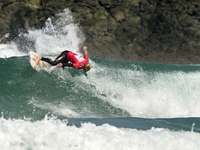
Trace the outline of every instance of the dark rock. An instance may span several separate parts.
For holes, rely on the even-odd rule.
[[[24,32],[28,29],[35,28],[41,28],[48,17],[53,17],[61,10],[68,8],[71,10],[76,22],[79,23],[85,35],[86,39],[84,44],[89,47],[89,54],[93,56],[116,60],[129,61],[139,61],[158,62],[183,64],[192,63],[199,63],[200,59],[199,51],[200,47],[200,2],[197,0],[145,0],[7,0],[0,3],[0,31],[1,41],[5,42],[4,36],[6,33],[10,33],[9,40],[14,40],[20,32]]]

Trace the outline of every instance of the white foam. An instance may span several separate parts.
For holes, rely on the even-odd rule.
[[[82,124],[80,128],[73,126],[67,126],[66,123],[68,121],[62,121],[46,117],[45,119],[40,121],[33,122],[17,119],[19,120],[7,120],[1,117],[0,124],[0,139],[1,143],[0,148],[2,150],[6,150],[10,149],[15,150],[21,149],[20,150],[34,149],[41,150],[39,149],[48,150],[56,150],[54,149],[64,150],[68,149],[69,150],[100,150],[104,149],[115,150],[120,150],[124,149],[129,150],[151,150],[160,149],[169,150],[173,149],[180,150],[194,150],[199,148],[200,143],[199,139],[200,135],[199,133],[182,131],[171,131],[167,129],[157,128],[153,128],[149,130],[144,131],[135,129],[117,128],[113,126],[106,124],[100,126],[90,123],[86,123]]]
[[[199,101],[200,91],[200,80],[199,82],[200,74],[197,72],[191,72],[187,73],[183,72],[171,72],[161,73],[157,72],[149,73],[142,70],[122,69],[104,67],[96,65],[96,70],[91,71],[90,84],[92,84],[96,87],[94,93],[99,93],[97,96],[101,99],[107,101],[115,107],[120,108],[127,111],[130,115],[134,117],[151,118],[164,118],[187,117],[199,117],[200,111],[200,105]]]
[[[14,57],[18,57],[28,55],[24,53],[19,51],[16,44],[12,42],[9,44],[0,44],[0,58],[5,58]]]
[[[24,36],[31,41],[35,41],[35,50],[38,54],[42,55],[51,54],[58,54],[63,51],[66,50],[77,52],[79,51],[79,44],[83,43],[84,37],[81,31],[78,26],[79,25],[75,24],[72,16],[70,11],[67,8],[60,13],[56,15],[56,19],[54,19],[54,23],[52,23],[52,19],[48,18],[45,24],[45,27],[41,30],[28,31],[30,32]]]

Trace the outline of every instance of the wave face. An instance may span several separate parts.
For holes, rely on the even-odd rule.
[[[2,100],[0,108],[6,112],[13,114],[10,116],[21,117],[25,116],[33,118],[38,117],[37,111],[43,118],[46,113],[51,112],[56,115],[70,118],[77,117],[81,118],[84,117],[130,117],[153,118],[165,118],[188,117],[197,117],[200,113],[198,99],[200,95],[199,88],[200,88],[199,73],[200,66],[181,66],[161,64],[143,63],[135,63],[119,62],[94,58],[90,58],[93,68],[87,75],[81,70],[76,70],[72,68],[45,70],[38,72],[35,71],[30,67],[28,55],[23,57],[16,57],[5,59],[0,59],[1,69],[0,79],[1,87],[1,98]]]
[[[192,149],[198,149],[199,145],[200,129],[199,123],[200,107],[199,99],[200,95],[200,65],[183,65],[185,66],[154,63],[132,62],[122,62],[89,57],[93,69],[86,74],[81,70],[67,67],[63,70],[59,68],[50,68],[37,72],[30,66],[28,54],[29,51],[34,51],[43,56],[49,57],[53,59],[64,50],[67,49],[80,54],[79,46],[84,41],[84,37],[77,25],[73,21],[69,10],[65,10],[56,16],[57,20],[48,19],[43,29],[39,30],[32,30],[25,34],[20,34],[20,41],[0,45],[0,108],[1,112],[0,127],[0,141],[5,143],[0,149],[42,149],[77,149],[165,149]],[[88,46],[88,52],[92,51]]]

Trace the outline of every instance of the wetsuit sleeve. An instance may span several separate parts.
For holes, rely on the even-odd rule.
[[[88,61],[89,63],[88,55],[89,54],[85,54],[84,57],[87,63]]]

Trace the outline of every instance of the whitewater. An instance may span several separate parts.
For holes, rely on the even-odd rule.
[[[157,149],[172,150],[194,150],[199,148],[200,144],[199,140],[200,136],[200,104],[199,100],[200,94],[200,65],[173,65],[156,63],[138,62],[123,62],[103,59],[90,56],[91,47],[88,47],[89,60],[92,65],[92,69],[86,74],[81,70],[77,70],[73,68],[64,68],[66,69],[55,68],[45,69],[39,72],[35,71],[30,65],[29,61],[28,52],[33,51],[40,55],[54,59],[58,55],[64,50],[69,50],[82,55],[82,49],[85,38],[78,25],[74,21],[69,10],[65,9],[53,18],[49,18],[42,29],[36,30],[30,30],[26,33],[20,33],[19,39],[8,44],[0,44],[0,108],[1,112],[0,125],[0,150],[6,150],[10,149],[15,150],[53,150],[57,149],[104,150],[153,150]]]

